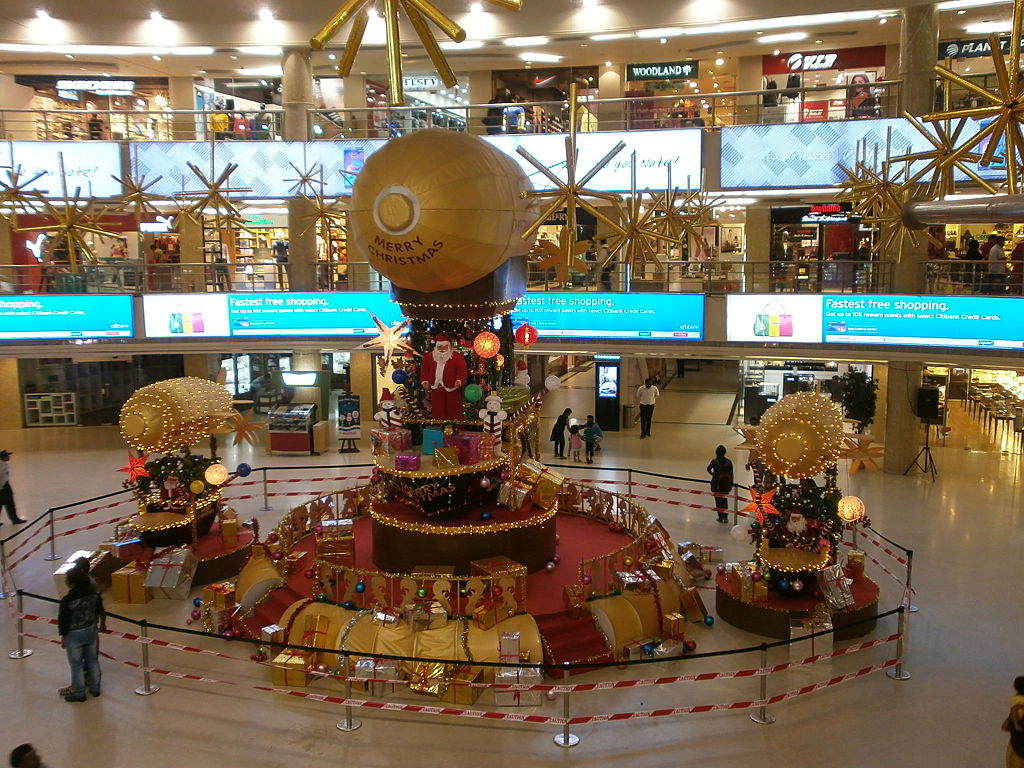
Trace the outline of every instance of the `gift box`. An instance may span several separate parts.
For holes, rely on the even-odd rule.
[[[763,579],[752,580],[752,598],[753,602],[767,601],[768,597],[768,583]]]
[[[509,481],[502,484],[498,492],[497,501],[501,504],[514,510],[518,510],[525,502],[532,488],[529,484],[519,481]]]
[[[174,549],[155,557],[151,562],[144,585],[151,589],[155,598],[176,599],[184,599],[188,597],[198,563],[191,551],[183,549]]]
[[[641,569],[636,571],[615,572],[614,577],[614,584],[616,589],[620,592],[648,593],[652,590],[654,582],[658,578],[656,573],[650,570]]]
[[[513,615],[513,611],[503,604],[491,602],[482,602],[473,608],[472,613],[472,619],[475,626],[485,630],[493,628],[496,624]]]
[[[683,566],[689,575],[691,580],[707,580],[708,574],[700,559],[699,552],[696,556],[692,551],[688,551],[680,555]]]
[[[702,546],[700,550],[701,563],[705,566],[724,562],[723,551],[723,547],[711,546]]]
[[[526,566],[506,556],[497,556],[471,561],[469,565],[469,575],[489,577],[493,580],[501,578],[511,578],[515,580],[512,592],[516,606],[521,610],[525,610],[528,571]]]
[[[683,644],[681,639],[677,638],[669,638],[655,645],[652,654],[653,657],[662,659],[679,657],[683,655]]]
[[[352,688],[368,692],[372,697],[379,697],[397,692],[398,686],[396,682],[398,678],[398,664],[397,660],[362,657],[354,660],[351,676],[359,680],[352,680]]]
[[[354,534],[354,524],[352,518],[324,518],[319,523],[320,528],[317,535],[321,538],[351,538]]]
[[[439,696],[446,682],[446,678],[449,673],[446,665],[439,662],[421,662],[415,664],[410,677],[411,681],[409,686],[410,690],[421,694]]]
[[[514,478],[530,485],[535,484],[548,469],[543,463],[531,458],[523,458],[515,469]]]
[[[408,604],[402,607],[402,618],[408,622],[413,631],[422,631],[441,628],[445,626],[448,619],[447,614],[440,602],[435,601]]]
[[[203,590],[203,600],[214,608],[221,610],[231,608],[236,604],[236,594],[235,585],[230,582],[223,582],[206,586]]]
[[[98,550],[80,550],[73,553],[55,570],[53,575],[58,595],[62,597],[67,593],[66,575],[74,567],[77,560],[85,557],[89,562],[89,574],[95,582],[100,591],[109,586],[112,575],[117,569],[118,564],[114,560],[110,552]]]
[[[853,549],[848,552],[846,563],[846,572],[848,577],[856,581],[864,577],[865,553],[861,550]]]
[[[542,681],[542,677],[540,667],[499,667],[495,675],[495,684],[502,685],[539,685]],[[541,702],[541,692],[537,690],[519,690],[507,688],[494,688],[494,694],[495,704],[499,706],[539,706]]]
[[[437,447],[444,447],[444,435],[441,429],[429,427],[424,427],[422,431],[422,440],[421,453],[425,455],[432,455]]]
[[[370,430],[372,448],[374,455],[390,455],[405,451],[412,447],[412,435],[410,430],[404,429],[391,429],[375,428]]]
[[[702,554],[702,548],[700,543],[689,541],[677,543],[677,551],[680,557],[684,557],[687,553],[691,553],[700,561]]]
[[[835,611],[851,606],[854,602],[851,590],[846,577],[839,565],[831,565],[818,572],[817,577],[820,588],[829,608]]]
[[[397,471],[416,471],[420,469],[420,462],[421,458],[419,454],[407,453],[401,453],[394,456],[394,466]]]
[[[585,609],[585,599],[582,586],[569,584],[564,586],[564,596],[567,607],[572,617],[577,619],[582,617]]]
[[[729,565],[729,571],[730,575],[737,587],[740,600],[745,603],[751,603],[753,600],[753,582],[751,573],[746,564],[740,563],[734,563]]]
[[[219,526],[220,535],[223,545],[230,547],[238,546],[238,540],[239,522],[236,517],[235,519],[225,519],[220,521]]]
[[[685,631],[685,617],[681,614],[677,612],[663,614],[662,627],[663,632],[670,638],[674,638],[683,639]]]
[[[330,625],[330,621],[326,616],[317,614],[305,616],[305,622],[301,641],[301,645],[317,648],[327,648],[328,644],[328,633]]]
[[[151,550],[144,545],[139,537],[123,540],[118,540],[111,542],[110,552],[113,557],[124,562],[133,562],[146,558],[149,554]]]
[[[305,687],[308,683],[308,676],[307,669],[311,655],[307,652],[290,649],[285,649],[272,660],[272,682],[274,686]]]
[[[350,567],[355,566],[355,544],[353,538],[339,538],[335,539],[316,539],[316,559],[321,560],[335,566]]]
[[[261,628],[261,642],[268,644],[283,644],[285,641],[285,628],[276,624],[271,624]]]
[[[482,433],[474,432],[464,432],[460,431],[453,435],[454,441],[454,446],[457,450],[460,464],[467,465],[475,464],[481,461],[480,454],[480,446],[482,439]]]
[[[540,477],[534,485],[530,495],[531,500],[537,505],[545,509],[549,508],[556,503],[564,481],[564,476],[551,470],[547,470]]]
[[[150,590],[145,587],[146,569],[133,565],[128,565],[112,573],[111,582],[112,599],[116,602],[135,604],[146,604],[153,598]]]
[[[284,572],[285,576],[293,574],[303,567],[303,564],[308,553],[303,550],[293,550],[286,555],[281,561],[284,565]]]
[[[495,451],[498,441],[497,436],[490,433],[483,433],[481,439],[479,447],[479,461],[488,461],[494,459]]]
[[[467,665],[459,665],[449,670],[449,678],[440,694],[440,699],[447,702],[468,705],[475,704],[483,690],[483,687],[475,687],[470,684],[483,682],[483,670]]]
[[[696,587],[688,587],[680,592],[680,597],[681,605],[684,614],[689,621],[696,623],[702,623],[708,613],[701,596]]]
[[[675,562],[669,559],[662,559],[651,563],[650,568],[663,580],[670,581],[674,572]]]
[[[801,661],[810,656],[832,653],[834,649],[834,636],[831,632],[833,625],[830,618],[824,618],[820,620],[816,617],[812,617],[805,619],[790,619],[790,640],[800,642],[791,642],[788,648],[790,661]],[[820,632],[829,632],[817,637],[810,636]]]
[[[654,649],[658,643],[652,638],[645,638],[625,645],[623,651],[623,658],[629,660],[640,660],[652,658],[654,654]]]
[[[505,663],[518,663],[520,656],[521,647],[520,649],[521,639],[520,632],[516,631],[508,631],[500,633],[499,642],[499,660]]]
[[[439,447],[434,450],[433,454],[432,465],[436,468],[448,469],[458,467],[459,465],[458,453],[456,447]]]

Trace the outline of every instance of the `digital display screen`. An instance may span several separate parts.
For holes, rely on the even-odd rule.
[[[606,365],[598,365],[597,370],[598,387],[597,396],[601,398],[614,398],[618,396],[619,390],[618,375],[619,377],[619,370],[618,366]]]
[[[225,337],[229,335],[227,319],[227,294],[219,293],[203,294],[148,294],[143,297],[143,313],[146,338],[218,337]]]
[[[129,295],[13,295],[0,299],[0,339],[82,339],[131,338],[134,334],[132,299]]]
[[[399,306],[390,300],[388,293],[355,292],[322,293],[283,293],[227,294],[227,313],[231,336],[261,336],[312,335],[357,336],[376,335],[378,331],[371,317],[371,313],[390,327],[403,319]]]
[[[537,329],[541,338],[580,338],[702,340],[704,329],[704,294],[549,293],[528,293],[519,301],[512,315],[514,327],[527,322]]]
[[[728,294],[727,299],[727,316],[726,325],[727,341],[736,342],[807,343],[822,343],[821,295],[769,294]]]

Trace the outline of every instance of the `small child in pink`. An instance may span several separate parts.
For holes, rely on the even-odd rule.
[[[578,425],[573,425],[569,427],[570,437],[570,449],[573,461],[578,462],[582,461],[580,453],[584,446],[583,438]]]

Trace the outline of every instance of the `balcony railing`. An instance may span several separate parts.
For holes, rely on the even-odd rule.
[[[923,262],[927,294],[964,295],[1012,296],[1020,297],[1024,291],[1024,263],[1012,262],[1006,265],[1006,272],[992,272],[987,261],[952,259],[948,260],[934,260]]]
[[[585,132],[713,127],[899,116],[901,112],[901,81],[881,81],[870,85],[870,101],[856,91],[862,86],[819,86],[794,89],[700,93],[590,100],[578,113],[578,129]],[[234,113],[190,110],[49,110],[1,109],[0,114],[0,138],[16,140],[212,141],[217,140],[277,140],[283,137],[284,112],[278,108],[244,113],[245,121],[233,120]],[[568,104],[564,101],[507,104],[487,104],[438,107],[426,105],[387,108],[333,109],[307,110],[307,129],[310,139],[363,138],[387,138],[426,128],[440,128],[481,134],[532,133],[560,133],[568,129]],[[505,107],[522,107],[522,119],[505,117]],[[489,114],[498,121],[494,126],[484,122]]]

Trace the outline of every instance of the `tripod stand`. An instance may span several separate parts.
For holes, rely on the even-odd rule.
[[[904,472],[903,475],[907,475],[916,466],[922,473],[931,474],[932,481],[934,482],[937,474],[937,467],[933,458],[930,446],[930,441],[931,423],[925,421],[926,435],[925,443],[911,463]]]

